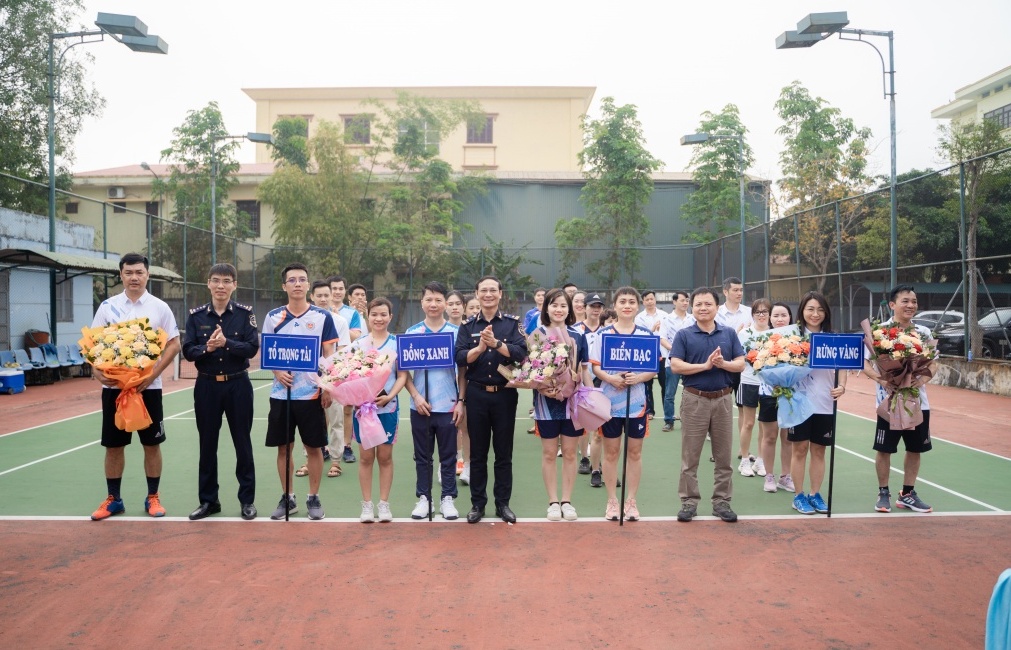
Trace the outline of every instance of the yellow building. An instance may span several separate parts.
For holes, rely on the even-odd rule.
[[[975,122],[984,119],[993,119],[1005,130],[1011,128],[1011,65],[984,78],[957,90],[954,100],[931,111],[931,117],[935,119],[950,119],[955,123]]]

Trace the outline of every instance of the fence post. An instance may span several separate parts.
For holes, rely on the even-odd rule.
[[[798,300],[801,295],[801,283],[800,279],[801,273],[801,256],[799,242],[799,218],[797,213],[794,213],[794,220],[795,250],[797,285],[797,290]]]
[[[183,249],[182,276],[183,276],[183,303],[184,309],[188,311],[189,306],[187,301],[188,287],[187,275],[188,261],[187,250],[188,252],[187,239],[188,227],[186,223],[182,223],[182,227],[183,231],[182,235]]]
[[[839,300],[839,319],[837,322],[842,323],[843,307],[843,291],[841,247],[841,232],[840,209],[839,201],[837,199],[834,206],[836,237],[837,271]]]
[[[961,263],[963,304],[964,311],[967,317],[970,311],[970,305],[969,280],[967,266],[967,228],[965,210],[965,187],[964,162],[959,162],[959,215],[960,221],[959,244]],[[963,335],[964,347],[963,354],[967,359],[971,353],[970,328],[970,318],[963,318]],[[974,299],[972,307],[976,307]]]

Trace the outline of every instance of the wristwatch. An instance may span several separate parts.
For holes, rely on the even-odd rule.
[[[497,350],[501,348],[504,344],[505,343],[501,340],[497,340],[496,343],[496,345],[494,349]]]

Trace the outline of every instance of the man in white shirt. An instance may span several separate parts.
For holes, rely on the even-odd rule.
[[[672,430],[675,422],[680,419],[676,414],[675,401],[677,390],[680,380],[680,375],[674,373],[669,364],[669,353],[677,332],[695,322],[694,317],[688,312],[689,302],[689,295],[687,291],[679,290],[674,292],[673,311],[662,320],[659,332],[661,353],[663,357],[665,379],[663,395],[664,424],[662,431],[668,432]]]
[[[719,307],[715,320],[721,325],[731,328],[738,333],[746,327],[752,325],[753,321],[750,307],[745,307],[742,303],[744,295],[744,288],[743,281],[739,278],[732,276],[724,279],[722,287],[725,299],[724,304]],[[736,395],[740,383],[741,373],[731,373],[732,379],[732,389]],[[738,406],[738,422],[743,418],[743,406]]]
[[[651,332],[658,338],[661,322],[668,312],[657,308],[655,291],[647,289],[642,294],[644,310],[635,317],[635,324]],[[655,414],[653,391],[653,382],[651,378],[645,385],[647,404],[647,418],[652,419]],[[661,397],[664,393],[666,376],[662,368],[667,362],[662,358],[658,360],[657,375],[660,385]]]

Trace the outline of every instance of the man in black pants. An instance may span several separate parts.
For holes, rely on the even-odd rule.
[[[226,416],[236,455],[236,477],[239,484],[238,495],[243,520],[253,520],[257,514],[255,506],[255,466],[250,435],[253,419],[253,389],[248,375],[249,359],[255,356],[259,348],[259,342],[255,316],[251,307],[230,300],[236,286],[237,272],[231,264],[223,263],[211,267],[207,286],[211,293],[211,302],[191,310],[187,319],[183,347],[184,358],[195,363],[198,374],[194,391],[195,413],[200,445],[198,493],[200,504],[188,517],[197,520],[222,511],[218,496],[217,452],[222,415]]]
[[[468,523],[478,523],[484,515],[488,474],[487,464],[489,447],[493,446],[495,454],[495,476],[494,495],[497,515],[510,524],[517,518],[509,506],[512,486],[512,455],[518,395],[516,389],[506,387],[506,379],[497,371],[498,365],[524,361],[527,355],[526,343],[519,317],[499,311],[503,287],[495,276],[484,276],[476,283],[476,294],[481,306],[481,312],[461,325],[456,343],[456,360],[458,367],[465,368],[466,389],[464,402],[471,444],[471,492],[472,508],[467,516]]]

